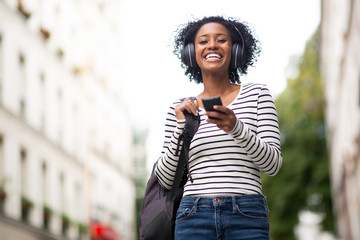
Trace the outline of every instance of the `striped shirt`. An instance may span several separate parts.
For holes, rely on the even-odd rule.
[[[265,85],[251,83],[242,85],[237,97],[227,107],[234,111],[237,118],[237,123],[232,131],[226,132],[220,129],[214,124],[207,123],[204,109],[198,108],[201,120],[199,128],[191,142],[189,154],[189,171],[194,181],[192,183],[189,179],[184,188],[184,196],[195,196],[210,197],[223,195],[256,194],[262,194],[260,171],[272,176],[277,174],[282,164],[282,157],[280,147],[280,137],[276,109],[271,94]],[[155,172],[160,184],[167,189],[171,189],[179,156],[175,155],[180,136],[185,126],[185,120],[177,120],[175,114],[175,106],[182,101],[178,100],[170,107],[165,124],[165,140],[163,146],[162,155],[158,162]],[[182,146],[182,140],[179,145]]]

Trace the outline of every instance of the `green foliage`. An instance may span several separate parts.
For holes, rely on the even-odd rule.
[[[65,236],[67,235],[68,231],[69,228],[71,223],[71,218],[70,220],[69,216],[64,213],[61,214],[62,230],[62,235]]]
[[[49,206],[45,204],[43,206],[43,212],[47,213],[48,214],[53,214],[54,213],[53,209]]]
[[[27,221],[28,221],[29,216],[30,212],[33,209],[34,205],[34,204],[27,196],[23,195],[21,197],[21,216],[22,220]]]
[[[333,231],[333,220],[329,179],[329,160],[326,145],[326,130],[324,120],[324,108],[325,108],[323,83],[321,79],[319,63],[319,32],[317,31],[307,44],[299,66],[299,75],[294,79],[289,79],[287,87],[275,102],[278,113],[282,144],[283,166],[277,176],[271,177],[263,175],[263,192],[268,198],[269,212],[272,239],[278,240],[287,239],[294,239],[294,228],[298,221],[298,213],[302,210],[310,210],[315,212],[324,213],[323,225],[326,230]]]
[[[82,236],[86,234],[89,230],[88,226],[86,224],[79,222],[77,223],[79,238],[80,240]]]

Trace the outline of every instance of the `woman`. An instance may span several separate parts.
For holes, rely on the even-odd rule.
[[[267,202],[261,191],[260,170],[272,176],[278,172],[282,163],[277,115],[274,103],[266,86],[261,84],[240,84],[239,74],[246,74],[248,66],[252,66],[260,52],[259,44],[246,25],[235,19],[225,19],[221,17],[206,17],[202,19],[190,22],[179,29],[175,41],[175,54],[182,59],[185,72],[191,80],[203,84],[203,90],[194,102],[189,99],[176,101],[170,108],[166,121],[165,140],[162,155],[155,170],[159,183],[167,189],[171,188],[179,156],[175,155],[179,141],[185,122],[184,111],[200,116],[201,122],[198,130],[191,142],[189,156],[189,179],[184,188],[184,193],[177,213],[175,231],[175,240],[248,239],[269,239],[269,228]],[[223,105],[214,106],[215,111],[205,111],[201,99],[220,95]]]

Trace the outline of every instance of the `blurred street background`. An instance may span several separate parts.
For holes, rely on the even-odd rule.
[[[180,60],[172,53],[174,32],[181,25],[192,19],[212,15],[237,18],[249,23],[261,43],[262,52],[254,68],[249,69],[248,75],[240,78],[242,82],[258,82],[267,84],[274,98],[278,113],[284,162],[279,174],[274,177],[262,176],[263,190],[269,205],[271,240],[360,240],[360,13],[360,0],[181,0],[0,0],[0,240],[86,239],[99,240],[138,240],[138,213],[141,207],[145,186],[153,164],[161,154],[165,118],[169,105],[178,98],[196,95],[202,90],[202,86],[189,82],[180,66]]]

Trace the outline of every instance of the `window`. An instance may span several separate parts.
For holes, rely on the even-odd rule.
[[[25,117],[26,113],[26,63],[25,58],[23,54],[20,54],[19,57],[19,70],[18,74],[19,81],[18,79],[19,89],[19,103],[20,115],[21,117]]]
[[[45,132],[46,126],[46,96],[45,79],[45,75],[42,71],[40,74],[40,121],[41,131],[44,132]]]
[[[60,208],[62,213],[66,212],[65,211],[65,184],[64,173],[60,173],[59,180],[60,192],[59,190],[60,194]]]
[[[74,104],[72,110],[72,137],[71,137],[73,142],[72,147],[73,147],[72,149],[73,153],[76,158],[76,160],[79,160],[78,155],[78,139],[79,133],[78,116],[78,108],[76,104]]]
[[[21,148],[20,153],[20,168],[21,176],[20,174],[21,180],[20,178],[21,188],[21,194],[26,196],[27,194],[27,153],[25,149],[23,148]]]
[[[62,126],[63,118],[63,94],[61,90],[62,89],[59,89],[57,94],[58,102],[58,121],[58,141],[60,145],[61,146],[62,146],[63,134],[63,124]]]
[[[74,193],[75,199],[74,203],[75,207],[75,216],[79,219],[81,219],[83,212],[82,213],[83,208],[82,207],[84,203],[83,204],[82,191],[81,184],[78,182],[76,182],[74,186]]]
[[[45,161],[44,161],[41,166],[41,171],[42,179],[41,177],[42,183],[41,181],[42,189],[42,199],[44,204],[47,204],[47,166]]]

